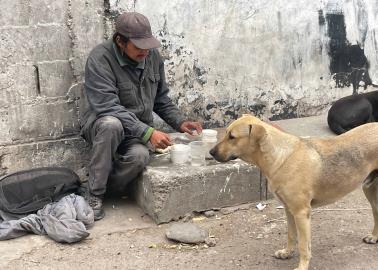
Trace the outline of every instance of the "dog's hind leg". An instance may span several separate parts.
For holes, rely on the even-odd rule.
[[[371,173],[370,174],[364,182],[363,187],[363,189],[364,193],[368,200],[371,205],[374,219],[374,228],[371,234],[363,238],[364,243],[373,244],[377,243],[378,239],[378,170],[376,170]]]
[[[274,257],[280,259],[288,259],[292,257],[293,255],[296,243],[296,228],[294,218],[293,216],[285,206],[285,214],[286,212],[288,230],[287,247],[284,249],[279,250],[275,252]]]

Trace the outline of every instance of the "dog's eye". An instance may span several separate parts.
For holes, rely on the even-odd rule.
[[[229,137],[230,140],[236,139],[235,138],[230,132]]]

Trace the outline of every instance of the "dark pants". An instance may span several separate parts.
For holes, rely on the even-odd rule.
[[[140,140],[136,139],[124,140],[124,132],[123,127],[119,119],[111,116],[107,116],[97,119],[92,126],[87,129],[82,131],[83,136],[91,145],[91,157],[88,169],[89,171],[89,189],[92,194],[97,195],[103,195],[107,189],[113,192],[123,193],[127,185],[141,173],[149,161],[149,149]],[[122,152],[120,155],[117,151],[118,147],[122,142]]]

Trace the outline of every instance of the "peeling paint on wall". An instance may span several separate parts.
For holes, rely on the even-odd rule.
[[[372,84],[369,74],[369,64],[360,43],[353,45],[347,40],[346,33],[345,18],[343,12],[335,12],[333,13],[327,13],[326,18],[328,31],[327,32],[330,39],[328,48],[328,52],[331,60],[330,63],[330,71],[336,83],[336,87],[346,87],[353,86],[353,94],[358,93],[358,89],[361,83],[366,91],[367,86]],[[366,28],[361,31],[364,32],[362,39],[364,42],[366,34]],[[324,18],[319,21],[319,25],[322,27]]]
[[[359,42],[370,42],[374,46],[376,38],[371,37],[376,27],[377,10],[372,2],[360,0],[348,1],[296,1],[292,3],[285,1],[198,1],[185,3],[174,1],[161,1],[157,4],[137,1],[134,9],[148,16],[155,31],[164,45],[162,49],[166,59],[167,74],[172,97],[187,114],[194,118],[202,119],[206,126],[225,126],[243,113],[250,112],[262,118],[279,119],[307,116],[324,113],[333,101],[343,96],[352,94],[354,85],[355,91],[368,91],[371,84],[377,76],[378,59],[377,53],[349,38],[356,35]],[[345,55],[339,58],[329,52],[338,36],[331,38],[333,21],[329,14],[337,14],[342,10],[345,22],[345,38],[347,46],[343,47]],[[337,72],[333,68],[340,65],[338,61],[345,56],[345,65],[343,71]],[[200,67],[204,72],[196,73],[195,66]],[[343,73],[348,75],[342,81]]]

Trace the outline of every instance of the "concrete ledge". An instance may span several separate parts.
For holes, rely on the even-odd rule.
[[[154,159],[141,178],[136,182],[135,189],[135,194],[137,202],[142,209],[157,223],[163,223],[182,217],[186,214],[195,211],[199,212],[211,209],[225,207],[263,199],[266,199],[266,186],[264,181],[260,178],[260,173],[257,167],[251,166],[241,161],[235,161],[224,164],[220,164],[214,161],[208,161],[205,167],[194,167],[188,164],[187,166],[179,166],[171,164],[168,155],[162,159]]]
[[[267,192],[265,179],[261,176],[258,168],[247,164],[239,160],[221,164],[214,161],[208,161],[205,167],[180,166],[174,165],[169,161],[169,155],[155,157],[147,168],[142,177],[135,182],[134,187],[134,192],[138,205],[157,223],[162,223],[174,220],[194,211],[202,211],[230,206],[267,199],[270,195]],[[287,132],[299,136],[331,136],[332,134],[328,128],[325,115],[311,117],[277,121],[275,122]],[[173,139],[185,142],[185,137],[175,134]]]

